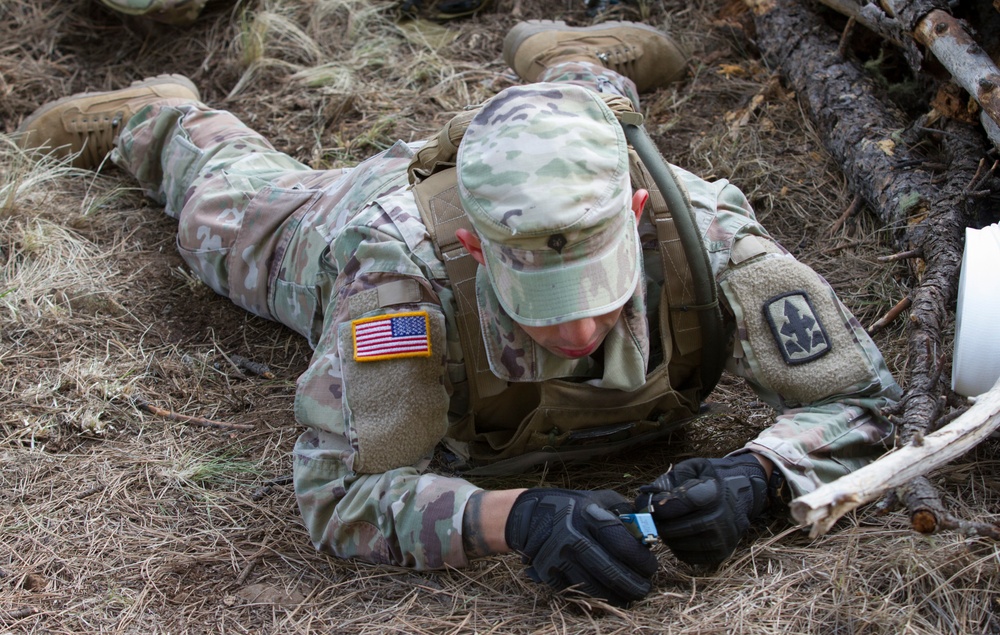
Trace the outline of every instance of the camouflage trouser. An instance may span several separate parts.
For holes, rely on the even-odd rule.
[[[208,0],[100,0],[103,4],[116,11],[125,14],[139,16],[167,24],[180,25],[191,24],[198,16]]]
[[[167,214],[179,219],[177,246],[189,266],[207,285],[253,313],[277,320],[306,336],[315,348],[326,303],[319,267],[325,247],[342,223],[376,192],[404,172],[410,156],[402,144],[349,170],[315,171],[279,151],[229,113],[192,102],[164,100],[141,110],[127,122],[111,160],[134,175],[147,195],[164,206]],[[304,521],[316,547],[338,555],[420,568],[467,565],[460,529],[466,501],[478,488],[463,479],[424,473],[427,464],[402,467],[383,474],[354,474],[343,461],[351,452],[344,436],[318,426],[308,428],[295,445],[295,490]],[[588,63],[567,63],[552,68],[540,81],[561,81],[638,100],[633,82],[609,70]]]

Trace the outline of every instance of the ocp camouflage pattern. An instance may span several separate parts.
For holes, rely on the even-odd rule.
[[[358,451],[354,418],[362,416],[345,406],[344,362],[338,347],[338,330],[357,317],[402,310],[425,310],[444,327],[444,341],[434,356],[437,372],[423,375],[427,391],[448,389],[449,420],[440,422],[442,430],[463,413],[468,398],[452,388],[465,379],[464,358],[456,326],[453,294],[407,186],[406,169],[416,146],[401,143],[350,169],[316,171],[280,152],[230,114],[195,103],[170,103],[148,106],[129,121],[112,159],[136,176],[144,190],[179,221],[177,248],[193,271],[219,293],[257,315],[282,322],[308,338],[315,351],[307,371],[299,378],[294,406],[297,421],[306,427],[293,452],[295,491],[304,521],[315,547],[339,556],[424,569],[467,564],[461,533],[464,505],[479,488],[462,478],[426,473],[430,455],[379,473],[362,473],[354,469]],[[864,329],[844,310],[844,321],[876,370],[869,383],[812,403],[790,405],[783,396],[763,389],[737,325],[729,369],[751,381],[763,400],[780,412],[772,425],[746,446],[774,460],[798,495],[863,465],[883,451],[892,438],[892,426],[877,414],[901,393]],[[749,235],[767,238],[742,193],[723,179],[710,183],[676,169],[697,213],[697,222],[717,278],[726,276],[734,241]],[[606,69],[582,62],[554,65],[540,81],[566,81],[638,100],[630,81]],[[647,265],[645,298],[626,305],[628,318],[641,321],[643,310],[655,321],[662,273]],[[376,299],[380,291],[404,283],[418,290],[419,299],[397,306],[381,307]],[[403,407],[422,386],[385,384],[384,398]],[[639,226],[644,250],[656,248],[656,234],[646,219]],[[577,360],[569,374],[586,378],[592,370],[586,360]],[[507,349],[510,357],[528,354],[522,349]]]

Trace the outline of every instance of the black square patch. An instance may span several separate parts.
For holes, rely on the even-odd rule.
[[[763,306],[763,314],[769,325],[779,350],[788,366],[805,363],[821,357],[831,350],[832,344],[805,291],[792,291],[768,299]]]

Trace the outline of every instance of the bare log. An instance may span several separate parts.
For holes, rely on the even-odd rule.
[[[993,126],[984,121],[984,128],[989,132],[1000,123],[1000,71],[986,52],[981,48],[961,22],[945,11],[934,10],[921,20],[913,33],[917,41],[926,46],[951,74],[955,81],[975,99],[982,109],[981,116],[989,119]]]
[[[944,427],[923,437],[920,445],[911,444],[892,451],[874,462],[792,501],[790,506],[793,517],[800,523],[811,526],[810,535],[814,537],[825,534],[840,517],[861,505],[875,500],[890,490],[899,487],[944,465],[973,448],[1000,427],[1000,380],[990,391],[980,396],[967,412]]]
[[[988,137],[1000,149],[1000,70],[971,34],[965,24],[950,14],[946,3],[932,0],[884,0],[883,7],[873,3],[861,4],[852,0],[820,0],[823,4],[848,17],[901,48],[912,69],[916,72],[922,65],[923,56],[915,45],[914,40],[927,48],[952,76],[957,84],[966,90],[981,107],[980,118]]]

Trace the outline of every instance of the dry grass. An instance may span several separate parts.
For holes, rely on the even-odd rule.
[[[6,0],[0,14],[0,178],[0,633],[262,633],[1000,633],[1000,550],[992,543],[949,535],[916,537],[900,515],[876,516],[866,509],[842,521],[834,533],[814,542],[780,520],[758,529],[757,539],[714,575],[695,575],[662,550],[654,594],[624,612],[555,596],[526,579],[516,556],[486,559],[463,571],[421,573],[333,560],[310,548],[289,487],[279,479],[290,472],[289,451],[298,432],[290,411],[295,379],[309,361],[306,343],[279,326],[245,315],[193,279],[173,251],[173,223],[144,199],[127,177],[111,169],[100,176],[51,163],[30,164],[19,154],[8,136],[35,106],[73,91],[119,87],[146,75],[183,71],[202,88],[205,101],[231,109],[289,153],[316,167],[351,164],[399,139],[425,137],[456,111],[516,81],[499,58],[501,38],[518,17],[561,18],[584,23],[583,2],[496,0],[488,13],[444,27],[396,25],[385,1],[317,0],[213,2],[197,24],[185,29],[155,27],[113,15],[92,0],[46,3]],[[647,122],[671,160],[703,175],[736,181],[785,245],[828,277],[866,325],[903,294],[903,272],[875,261],[888,250],[874,221],[862,214],[830,237],[828,229],[853,198],[793,99],[760,63],[740,30],[721,22],[722,0],[627,3],[621,15],[672,28],[696,53],[691,78],[646,98]],[[730,451],[767,424],[769,414],[741,384],[726,377],[713,399],[730,407],[702,427],[637,455],[481,483],[489,487],[539,484],[576,487],[614,486],[627,495],[679,457]],[[959,515],[996,520],[1000,490],[998,445],[995,440],[933,476]],[[183,414],[254,426],[250,432],[207,429],[152,417],[135,406],[140,399]],[[878,336],[892,366],[905,379],[902,321]],[[277,379],[246,377],[226,361],[234,353],[270,365]]]

